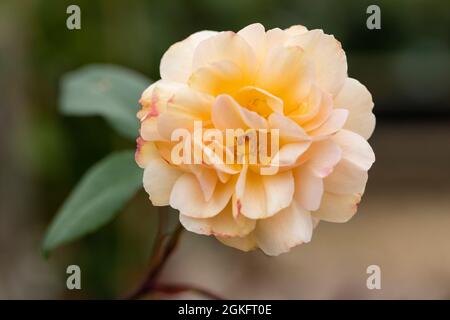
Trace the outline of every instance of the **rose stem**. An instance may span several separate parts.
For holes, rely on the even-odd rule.
[[[151,291],[155,283],[157,277],[161,271],[171,253],[173,252],[178,242],[182,229],[181,225],[177,225],[176,229],[171,235],[167,233],[168,215],[166,208],[158,208],[158,226],[157,233],[150,260],[148,273],[138,288],[130,294],[125,297],[125,299],[135,299],[149,291]]]
[[[207,290],[190,285],[170,284],[157,284],[156,281],[158,276],[162,270],[168,259],[175,249],[178,243],[181,234],[183,230],[181,224],[178,224],[174,232],[170,234],[166,231],[168,223],[168,215],[167,208],[159,208],[158,213],[158,228],[155,243],[152,251],[153,253],[149,265],[149,271],[143,282],[141,284],[135,291],[125,297],[125,299],[137,299],[142,296],[153,291],[156,291],[168,294],[175,294],[188,291],[192,291],[210,298],[218,300],[223,300],[221,297]]]

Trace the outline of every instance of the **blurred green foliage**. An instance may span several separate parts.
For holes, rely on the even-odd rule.
[[[136,99],[150,85],[151,81],[140,74],[131,70],[118,66],[106,64],[91,64],[64,75],[60,82],[61,88],[59,103],[61,112],[66,115],[85,116],[100,115],[121,135],[134,141],[139,130],[139,122],[135,116],[140,107]]]
[[[97,163],[85,174],[79,183],[75,186],[70,195],[65,201],[61,209],[57,214],[49,227],[43,242],[43,251],[46,256],[47,254],[56,247],[83,236],[96,230],[111,220],[119,210],[123,208],[125,203],[134,195],[141,186],[142,182],[142,173],[134,162],[134,153],[132,150],[113,153]]]

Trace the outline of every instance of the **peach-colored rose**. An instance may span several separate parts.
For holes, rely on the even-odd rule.
[[[259,248],[269,255],[278,255],[299,244],[309,242],[314,228],[320,220],[332,222],[346,222],[355,214],[367,181],[368,171],[375,159],[373,151],[367,142],[375,127],[372,97],[366,87],[354,79],[348,77],[346,57],[341,45],[333,36],[325,34],[320,30],[308,30],[302,26],[294,26],[284,30],[278,29],[265,30],[261,24],[251,24],[237,33],[204,31],[193,34],[186,39],[171,46],[162,58],[160,67],[161,79],[145,90],[140,101],[142,108],[137,115],[142,124],[135,159],[144,170],[143,184],[155,206],[169,205],[180,211],[180,221],[187,230],[204,235],[212,235],[225,244],[246,251]],[[171,151],[174,145],[170,135],[178,128],[193,130],[193,121],[202,121],[205,127],[223,130],[229,128],[254,128],[279,129],[278,171],[273,174],[262,174],[257,168],[263,164],[174,164],[171,158]]]

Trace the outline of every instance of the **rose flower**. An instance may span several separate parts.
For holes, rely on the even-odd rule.
[[[346,222],[355,214],[368,178],[367,172],[376,158],[367,140],[374,130],[375,120],[371,95],[364,85],[347,76],[346,56],[338,40],[320,30],[308,30],[302,26],[294,26],[284,30],[276,28],[266,31],[261,24],[251,24],[237,33],[202,31],[194,34],[170,47],[162,58],[160,66],[161,79],[145,90],[140,101],[142,108],[137,115],[141,122],[140,136],[137,141],[136,162],[144,169],[143,184],[154,206],[169,206],[179,211],[180,222],[187,230],[204,235],[213,235],[224,244],[246,251],[259,248],[268,255],[278,255],[297,245],[311,241],[313,230],[321,220],[332,222]],[[173,134],[180,128],[194,133],[195,122],[201,122],[204,129],[214,129],[220,132],[230,129],[278,130],[277,148],[265,145],[264,139],[258,140],[257,148],[270,149],[268,162],[249,163],[247,152],[241,162],[212,161],[219,149],[232,157],[237,151],[222,141],[197,141],[190,145],[203,153],[203,161],[179,163],[173,159],[174,148],[180,141],[173,141]],[[260,170],[275,165],[277,170]]]

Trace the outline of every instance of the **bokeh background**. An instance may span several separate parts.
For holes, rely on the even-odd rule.
[[[317,1],[257,0],[98,1],[2,0],[0,7],[0,298],[44,299],[49,298],[116,298],[137,284],[146,269],[155,230],[155,211],[141,191],[112,222],[95,233],[55,251],[47,260],[42,257],[40,247],[44,231],[60,205],[87,168],[113,150],[133,147],[132,143],[119,137],[101,118],[64,117],[58,113],[59,79],[67,72],[94,62],[118,64],[138,71],[152,79],[159,79],[159,61],[165,50],[174,42],[202,29],[236,31],[250,23],[261,22],[268,28],[302,24],[311,29],[320,28],[340,39],[347,54],[350,76],[358,79],[368,87],[374,96],[377,127],[370,141],[376,153],[377,161],[369,173],[369,182],[357,215],[347,224],[321,223],[311,242],[276,258],[264,256],[261,252],[243,253],[219,244],[214,239],[186,233],[164,272],[161,281],[173,283],[189,283],[206,288],[227,298],[345,298],[360,299],[425,298],[450,299],[450,1]],[[82,272],[82,290],[67,291],[65,267],[70,264],[80,265]],[[366,285],[366,267],[372,264],[380,265],[382,273],[382,290],[367,290]],[[66,27],[66,7],[71,4],[80,5],[82,30],[69,31]],[[368,30],[366,9],[369,4],[378,4],[381,9],[381,30]]]

